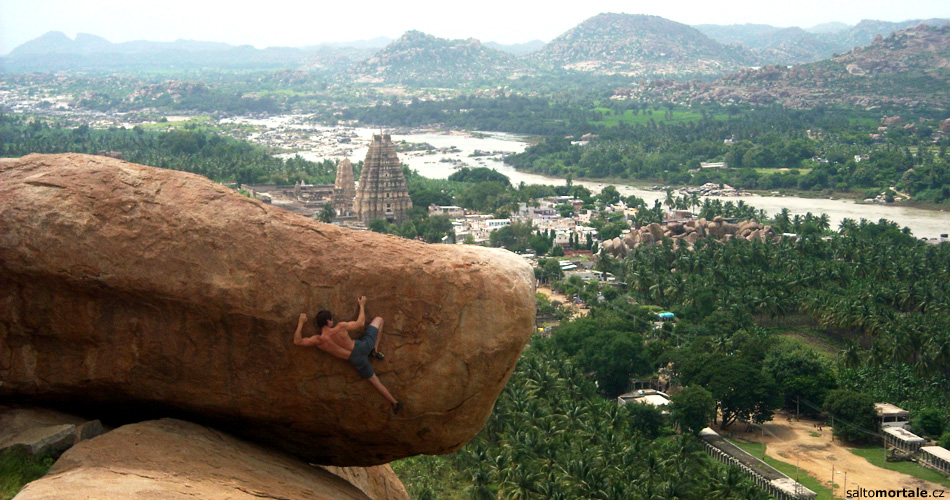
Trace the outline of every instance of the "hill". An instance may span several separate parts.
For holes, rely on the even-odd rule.
[[[299,48],[277,47],[258,49],[248,45],[235,46],[224,43],[187,40],[179,40],[172,42],[134,41],[115,43],[94,35],[80,33],[73,40],[61,32],[51,32],[17,47],[10,54],[0,60],[5,71],[14,72],[55,71],[129,71],[163,69],[176,69],[180,70],[212,68],[225,69],[272,69],[295,68],[303,64],[314,51]]]
[[[887,37],[879,36],[869,45],[823,61],[791,67],[771,66],[738,72],[708,84],[681,85],[670,82],[660,82],[639,91],[651,96],[679,102],[706,102],[758,104],[779,103],[799,109],[831,104],[847,104],[865,107],[894,105],[946,109],[950,100],[950,24],[939,27],[922,24],[916,27],[896,32]]]
[[[670,76],[698,76],[721,75],[747,66],[752,60],[749,50],[738,46],[728,46],[713,40],[694,28],[655,16],[606,13],[589,19],[556,38],[530,57],[536,62],[575,70],[606,74],[623,74],[633,76],[665,75]]]
[[[692,26],[717,42],[728,44],[740,44],[752,50],[760,65],[779,64],[796,64],[819,61],[850,50],[856,47],[868,45],[879,35],[886,36],[893,32],[924,24],[936,26],[947,24],[950,20],[946,19],[915,19],[898,22],[865,20],[856,25],[851,26],[840,23],[828,23],[807,29],[796,27],[784,28],[758,24],[728,25],[698,25]]]
[[[515,56],[486,46],[476,39],[454,40],[443,39],[417,31],[409,31],[380,51],[360,62],[349,72],[349,76],[357,81],[366,82],[435,85],[447,85],[470,82],[482,82],[517,76],[524,66]]]

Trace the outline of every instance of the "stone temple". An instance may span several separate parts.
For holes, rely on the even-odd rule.
[[[366,224],[375,219],[384,219],[397,224],[407,219],[406,213],[413,206],[409,196],[407,185],[396,151],[389,134],[374,135],[365,158],[355,199],[354,208],[359,221]]]
[[[356,185],[354,179],[352,164],[347,158],[338,163],[336,178],[333,189],[332,198],[332,205],[338,216],[349,216],[353,214],[353,204],[356,193]]]

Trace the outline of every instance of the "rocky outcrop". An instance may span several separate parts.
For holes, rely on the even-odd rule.
[[[82,409],[94,408],[103,419],[131,421],[145,417],[172,416],[210,425],[319,463],[338,465],[373,465],[416,454],[439,454],[457,450],[481,429],[534,327],[534,276],[525,261],[506,251],[471,246],[433,245],[320,223],[248,198],[199,176],[127,163],[110,158],[70,154],[0,160],[0,381],[0,399]],[[388,359],[374,362],[379,378],[406,407],[397,417],[391,414],[388,403],[346,362],[314,349],[295,346],[291,338],[300,311],[334,310],[340,320],[355,318],[357,297],[368,295],[367,315],[385,318],[381,347]],[[305,336],[316,331],[308,322]]]
[[[687,245],[691,247],[701,238],[709,237],[721,241],[728,241],[734,238],[763,241],[776,239],[782,237],[776,234],[771,227],[751,220],[734,223],[727,222],[721,217],[716,216],[712,221],[708,221],[704,218],[671,222],[664,224],[652,223],[641,228],[632,230],[625,236],[606,241],[603,245],[603,251],[616,258],[624,258],[630,250],[642,245],[651,246],[661,243],[664,239],[669,238],[677,245]]]
[[[0,406],[0,452],[11,450],[35,457],[46,456],[57,456],[82,440],[90,439],[104,433],[104,428],[99,420],[89,420],[77,416],[42,408]]]
[[[262,498],[348,500],[409,500],[407,492],[388,465],[365,468],[347,468],[312,466],[289,455],[264,448],[211,429],[179,420],[163,419],[124,426],[93,440],[80,443],[61,456],[46,476],[27,485],[16,498],[20,500],[68,500],[84,498],[119,498],[130,500],[205,498],[227,498],[237,500],[252,500]]]

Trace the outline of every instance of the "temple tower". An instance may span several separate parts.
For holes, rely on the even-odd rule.
[[[374,135],[364,161],[354,205],[359,221],[366,224],[375,219],[385,219],[396,224],[406,220],[406,213],[412,206],[402,168],[389,134]]]
[[[338,216],[349,216],[353,214],[354,208],[354,199],[356,195],[356,185],[354,179],[352,163],[347,159],[343,159],[338,165],[337,172],[332,197],[332,205]]]

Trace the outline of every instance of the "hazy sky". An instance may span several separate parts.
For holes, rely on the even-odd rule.
[[[935,17],[950,18],[950,0],[806,0],[769,2],[764,0],[585,0],[566,2],[553,2],[513,0],[484,0],[469,2],[418,0],[388,1],[370,0],[342,1],[338,0],[237,2],[194,0],[0,0],[0,54],[5,54],[17,46],[50,31],[61,31],[71,37],[81,32],[101,36],[113,42],[136,40],[169,41],[184,39],[225,42],[236,45],[249,44],[257,47],[313,45],[329,41],[354,41],[382,36],[396,38],[406,31],[414,29],[445,38],[477,38],[484,42],[517,43],[537,39],[548,41],[590,17],[605,12],[655,15],[686,24],[740,24],[749,23],[806,27],[833,21],[855,24],[863,19],[895,21]]]

